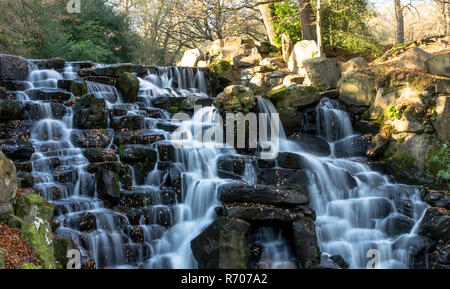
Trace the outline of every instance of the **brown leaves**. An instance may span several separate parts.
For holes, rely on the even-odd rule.
[[[11,228],[4,224],[0,224],[0,247],[7,251],[1,256],[5,259],[6,267],[9,269],[13,269],[18,267],[26,263],[31,263],[38,266],[42,263],[38,255],[34,252],[29,243],[24,241],[20,239],[20,229]]]

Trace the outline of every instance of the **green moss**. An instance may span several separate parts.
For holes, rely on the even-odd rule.
[[[55,267],[55,261],[53,249],[52,236],[52,231],[49,222],[41,218],[36,217],[32,223],[23,222],[21,230],[21,238],[25,241],[29,242],[34,250],[39,256],[43,262],[43,268],[47,269],[51,269]]]
[[[41,266],[37,266],[31,263],[26,263],[17,268],[19,269],[28,270],[39,270],[43,268]]]
[[[217,79],[225,72],[230,70],[231,66],[231,59],[225,58],[221,58],[212,62],[208,67],[209,73],[210,71],[210,76],[215,78]]]
[[[410,170],[408,169],[414,168],[415,159],[410,156],[405,154],[402,154],[397,156],[397,155],[393,156],[386,160],[387,161],[391,163],[394,167],[394,171],[393,172],[395,177],[400,177],[405,170]]]
[[[54,213],[54,205],[48,202],[40,196],[36,194],[26,194],[28,195],[23,195],[18,198],[16,205],[16,216],[25,220],[31,222],[33,221],[35,217],[43,218],[45,220],[49,222],[52,220]]]
[[[85,81],[81,82],[75,81],[71,83],[70,91],[76,96],[82,96],[88,94],[87,85]]]
[[[72,245],[69,239],[63,238],[57,238],[59,239],[55,239],[53,243],[54,251],[55,258],[63,268],[65,268],[67,264],[68,260],[67,256],[67,252],[72,249]]]
[[[140,83],[138,78],[133,74],[128,72],[125,72],[121,74],[117,80],[117,87],[120,92],[122,96],[124,101],[129,103],[133,103],[137,101],[138,97]]]
[[[399,120],[402,118],[402,114],[399,109],[394,106],[391,104],[385,109],[384,114],[385,119],[395,119]]]
[[[437,145],[432,148],[429,152],[426,159],[425,163],[425,167],[426,171],[448,186],[450,186],[450,147],[446,144],[440,144],[442,145]]]

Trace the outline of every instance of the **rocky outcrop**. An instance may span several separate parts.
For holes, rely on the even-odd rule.
[[[246,222],[225,217],[219,217],[198,236],[191,241],[191,246],[193,254],[198,263],[200,269],[248,269],[250,265],[250,250],[248,237],[250,226]]]
[[[433,74],[440,75],[448,77],[450,77],[450,52],[439,54],[429,57],[429,58],[425,60],[425,64],[429,71]]]

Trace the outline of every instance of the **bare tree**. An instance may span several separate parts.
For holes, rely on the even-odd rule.
[[[401,0],[394,0],[395,8],[396,22],[397,26],[396,35],[396,43],[399,44],[404,43],[405,39],[404,34],[405,36],[404,29],[404,19],[403,10],[404,8],[401,2]]]

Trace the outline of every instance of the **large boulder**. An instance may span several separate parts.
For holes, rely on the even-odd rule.
[[[52,230],[49,222],[39,217],[35,217],[32,222],[23,222],[21,229],[21,239],[30,243],[33,249],[39,256],[43,262],[42,267],[46,269],[55,269],[55,260],[53,246],[53,239]]]
[[[196,67],[199,61],[203,59],[203,52],[199,49],[196,48],[196,49],[187,50],[184,54],[182,59],[178,66],[187,67]]]
[[[307,76],[312,85],[316,87],[322,91],[332,89],[337,87],[337,84],[341,76],[341,70],[337,62],[331,59],[326,58],[322,57],[316,57],[303,60],[303,65],[306,71]]]
[[[369,65],[365,59],[361,57],[355,57],[357,58],[353,58],[346,62],[341,64],[341,69],[343,74],[353,70],[363,69],[369,67]]]
[[[407,68],[416,69],[425,67],[425,60],[432,56],[432,55],[421,49],[417,47],[414,47],[406,52],[403,57],[399,60],[398,65],[399,66]]]
[[[27,194],[25,195],[21,195],[18,199],[16,203],[15,215],[21,218],[25,221],[31,223],[34,221],[36,217],[40,218],[50,223],[54,214],[54,210],[55,206],[51,203],[48,202],[40,196],[36,194]]]
[[[117,82],[117,87],[122,96],[122,98],[124,102],[133,103],[137,101],[138,97],[139,90],[140,84],[139,79],[133,74],[128,72],[124,72],[118,77]]]
[[[277,109],[282,108],[302,108],[310,106],[317,104],[320,100],[321,96],[317,88],[310,86],[291,86],[287,87],[283,85],[275,88],[266,94],[266,98],[268,98],[274,105]]]
[[[304,40],[296,43],[293,48],[292,52],[289,59],[288,65],[289,71],[297,74],[301,72],[303,67],[303,61],[306,59],[311,58],[316,56],[318,52],[318,48],[316,42],[313,40]]]
[[[313,219],[306,217],[302,218],[302,219],[294,221],[292,224],[293,233],[295,249],[298,258],[302,264],[303,268],[310,268],[321,263],[321,254],[316,235],[316,231]]]
[[[375,98],[376,97],[377,89],[376,78],[373,74],[361,71],[356,70],[348,73],[344,75],[341,79],[339,84],[340,88],[340,100],[348,107],[369,107]]]
[[[429,237],[434,240],[438,241],[439,240],[446,242],[450,240],[450,232],[449,228],[450,224],[450,216],[449,211],[443,208],[439,208],[435,207],[436,208],[428,208],[420,224],[419,231],[420,234]]]
[[[25,80],[28,75],[30,70],[31,64],[27,59],[17,56],[12,55],[0,54],[0,79],[7,80]]]
[[[302,189],[302,187],[298,185],[294,185],[281,187],[258,185],[250,185],[239,183],[231,183],[222,185],[218,188],[219,200],[225,203],[255,203],[278,206],[290,207],[294,207],[308,204],[310,200],[306,191]]]
[[[14,199],[16,195],[16,191],[18,187],[18,180],[16,177],[16,168],[13,162],[9,159],[0,151],[0,177],[1,175],[0,182],[0,215],[10,212],[13,209],[11,204]]]
[[[237,112],[247,113],[253,109],[256,104],[256,100],[255,96],[253,92],[250,88],[244,86],[238,85],[233,85],[225,88],[224,92],[218,95],[216,99],[215,106],[222,112],[238,113]]]
[[[73,109],[74,113],[74,127],[80,129],[101,129],[107,127],[107,113],[105,109],[106,103],[104,99],[98,98],[93,95],[85,95],[76,102]]]
[[[425,64],[429,70],[431,74],[442,75],[448,77],[450,77],[450,52],[445,53],[432,56],[425,60]]]
[[[250,249],[248,237],[249,233],[250,225],[244,221],[223,217],[219,217],[199,235],[191,241],[191,246],[193,254],[198,263],[199,269],[248,269],[250,265]]]

